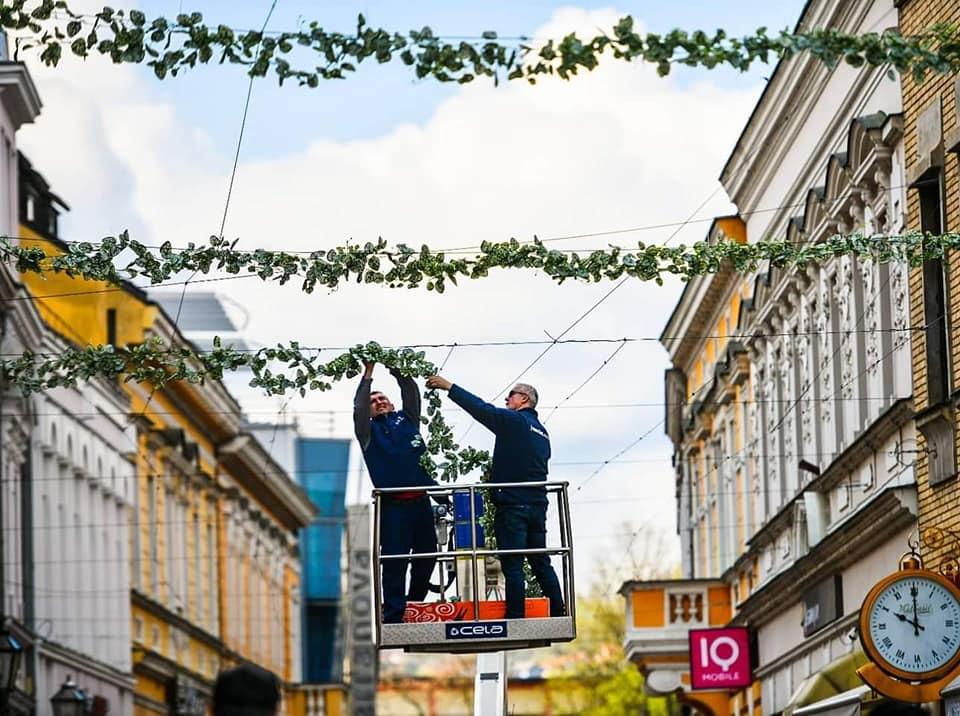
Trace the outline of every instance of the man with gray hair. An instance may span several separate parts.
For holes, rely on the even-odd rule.
[[[497,408],[439,375],[427,379],[427,387],[448,391],[449,398],[496,435],[490,481],[504,483],[546,481],[551,453],[549,435],[539,420],[535,408],[538,402],[537,390],[528,384],[518,383],[510,391],[506,399],[506,408]],[[495,507],[494,530],[498,548],[506,550],[546,548],[546,514],[548,503],[545,487],[506,487],[489,491]],[[501,555],[500,560],[505,580],[507,619],[523,618],[525,614],[525,582],[522,555]],[[525,556],[544,595],[550,599],[550,616],[565,616],[565,609],[558,579],[547,554],[533,554]]]

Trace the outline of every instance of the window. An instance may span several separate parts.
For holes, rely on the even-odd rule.
[[[206,528],[208,584],[207,591],[208,604],[209,604],[207,613],[208,617],[210,630],[216,634],[217,607],[216,603],[217,593],[217,570],[216,549],[214,536],[215,534],[213,525],[208,523]],[[209,510],[212,515],[213,504],[211,501]]]
[[[946,266],[943,258],[924,261],[922,268],[926,370],[927,369],[927,403],[929,409],[917,416],[917,427],[927,440],[928,480],[930,485],[935,485],[953,477],[956,473],[954,420],[942,404],[947,401],[950,391],[950,352],[947,283],[945,277]],[[937,168],[914,184],[918,192],[920,207],[921,231],[939,234],[945,230],[942,168]]]
[[[134,489],[133,497],[132,524],[133,531],[132,562],[131,568],[134,588],[139,590],[143,588],[142,579],[142,556],[141,551],[142,547],[141,536],[142,516],[140,512],[141,506],[141,498],[138,489]],[[111,468],[111,476],[115,475],[114,470]]]
[[[149,476],[147,482],[148,516],[147,528],[149,535],[149,544],[150,586],[152,593],[156,595],[159,587],[158,562],[158,520],[156,500],[156,492],[155,477]]]
[[[928,405],[935,405],[946,400],[949,393],[949,352],[946,284],[943,259],[938,258],[924,261],[922,269],[925,336],[928,394]],[[920,203],[920,227],[923,232],[941,234],[944,228],[943,211],[943,175],[939,170],[936,175],[917,185]]]
[[[179,547],[179,537],[185,525],[179,530],[176,524],[176,496],[171,490],[165,490],[164,495],[165,549],[165,574],[167,590],[167,606],[175,611],[182,606],[180,585],[179,581],[181,558]]]
[[[109,308],[106,312],[106,341],[108,345],[117,346],[117,312],[115,308]]]
[[[174,529],[177,539],[177,550],[176,554],[178,578],[177,591],[178,608],[182,613],[186,613],[189,601],[189,572],[190,566],[187,547],[188,519],[187,505],[178,499],[175,505],[175,524]]]

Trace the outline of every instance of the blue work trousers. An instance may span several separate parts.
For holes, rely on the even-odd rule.
[[[393,555],[436,552],[438,548],[432,510],[428,499],[424,497],[411,500],[384,499],[381,506],[380,546],[382,555]],[[428,594],[430,577],[437,559],[431,558],[404,560],[386,560],[382,562],[383,623],[402,623],[406,601],[423,601]],[[405,590],[407,570],[412,561],[409,591]]]
[[[548,554],[533,554],[525,557],[521,555],[503,555],[499,557],[505,581],[506,601],[506,618],[512,619],[525,617],[525,580],[523,566],[524,557],[528,560],[532,572],[544,595],[550,599],[550,616],[564,616],[565,612],[562,591]],[[546,547],[546,507],[537,505],[498,505],[495,509],[494,527],[498,549],[533,549]]]

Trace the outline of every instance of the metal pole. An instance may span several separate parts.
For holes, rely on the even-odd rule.
[[[381,585],[381,560],[380,537],[380,520],[381,496],[375,492],[374,497],[373,523],[372,527],[373,537],[373,543],[372,548],[374,557],[373,562],[373,584],[375,613],[374,620],[376,631],[376,641],[378,648],[382,642],[382,608]]]
[[[562,490],[563,509],[561,511],[561,519],[565,524],[565,530],[569,540],[565,556],[569,566],[569,573],[567,577],[569,591],[566,606],[567,616],[572,619],[575,634],[576,629],[575,610],[576,612],[575,603],[574,566],[572,544],[573,544],[567,483],[563,483]]]
[[[499,652],[478,653],[476,659],[476,668],[474,702],[474,716],[507,716],[507,661],[506,652]]]
[[[561,556],[561,560],[563,580],[563,597],[565,606],[570,604],[570,584],[569,579],[570,569],[568,560],[569,542],[569,537],[566,524],[564,517],[564,511],[567,507],[565,504],[565,495],[564,490],[557,490],[557,497],[558,522],[561,547],[567,550]]]
[[[474,621],[480,620],[479,595],[479,572],[477,560],[476,527],[475,500],[475,488],[471,485],[469,488],[470,512],[471,548],[471,562],[473,583],[472,585],[474,609]]]

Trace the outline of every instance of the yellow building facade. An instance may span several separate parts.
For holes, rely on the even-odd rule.
[[[217,671],[246,660],[275,672],[284,681],[284,714],[340,714],[345,706],[343,688],[301,684],[299,530],[311,523],[316,511],[309,499],[254,437],[245,431],[240,406],[219,381],[209,380],[201,384],[174,381],[158,389],[148,384],[120,383],[129,398],[129,415],[116,417],[136,426],[136,443],[130,446],[136,464],[136,483],[130,525],[132,644],[136,715],[175,714],[190,716],[206,713]],[[173,348],[191,347],[171,318],[143,292],[130,284],[117,286],[60,275],[22,275],[45,322],[73,345],[134,345],[156,336]],[[21,243],[55,253],[66,249],[58,238],[21,225]],[[35,174],[31,201],[54,201],[41,177]]]
[[[960,412],[957,399],[960,380],[960,273],[956,252],[951,252],[944,258],[927,261],[910,272],[910,306],[913,325],[919,328],[912,335],[912,370],[918,432],[917,457],[920,549],[926,569],[957,574],[960,541],[960,484],[957,477],[960,442]],[[960,75],[928,77],[921,83],[906,75],[902,79],[907,196],[907,228],[937,234],[955,232],[960,228]],[[960,5],[950,0],[903,0],[899,8],[902,33],[915,34],[937,23],[960,24]],[[960,692],[955,681],[940,692],[942,713],[950,713],[960,706]]]
[[[930,529],[960,532],[960,486],[957,481],[958,420],[960,416],[956,402],[960,358],[960,268],[953,254],[942,260],[931,260],[910,273],[910,301],[913,325],[924,328],[913,333],[912,370],[919,431],[917,465],[921,532]],[[934,233],[955,232],[960,226],[960,109],[960,78],[953,76],[932,76],[920,84],[909,77],[903,77],[904,137],[907,182],[910,188],[907,198],[908,228]],[[900,4],[902,32],[912,34],[936,23],[960,23],[960,5],[950,0],[910,0]],[[928,533],[923,555],[932,563],[954,554],[951,539],[935,539]]]

